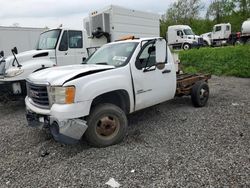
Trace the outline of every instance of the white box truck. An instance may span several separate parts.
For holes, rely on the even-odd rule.
[[[47,29],[43,28],[39,28],[19,27],[8,27],[0,26],[0,51],[4,51],[6,57],[7,56],[11,55],[11,50],[13,47],[17,47],[20,53],[21,52],[22,52],[30,50],[35,48],[40,34]]]
[[[88,38],[89,38],[87,46],[91,47],[100,46],[108,42],[114,41],[119,39],[123,36],[133,35],[137,38],[146,37],[159,36],[160,32],[160,15],[158,14],[148,12],[138,11],[133,9],[129,9],[113,5],[111,5],[99,11],[95,11],[89,14],[89,16],[84,19],[84,28],[86,29]]]
[[[194,47],[198,47],[203,46],[203,41],[202,37],[195,35],[191,28],[187,25],[174,25],[168,27],[167,37],[168,43],[169,46],[174,49],[182,49],[187,50]]]
[[[11,94],[18,95],[25,95],[26,93],[25,79],[32,73],[49,67],[76,64],[80,64],[89,54],[92,47],[100,46],[107,43],[117,40],[123,36],[126,35],[134,34],[136,38],[144,37],[159,36],[159,20],[160,16],[157,14],[133,10],[111,5],[103,10],[94,12],[84,19],[84,30],[79,30],[63,28],[58,28],[46,31],[40,35],[37,47],[35,50],[24,52],[17,55],[17,49],[13,50],[13,55],[2,59],[0,62],[0,91]]]

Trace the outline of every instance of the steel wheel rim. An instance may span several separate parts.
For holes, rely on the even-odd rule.
[[[96,129],[95,129],[97,136],[103,139],[111,139],[116,136],[118,132],[120,127],[120,123],[118,118],[116,116],[112,115],[104,115],[106,116],[101,116],[96,122]]]
[[[207,99],[208,95],[208,91],[206,89],[202,88],[200,91],[200,99],[201,101],[205,101]]]
[[[189,45],[185,44],[184,46],[184,50],[188,50],[189,49]]]

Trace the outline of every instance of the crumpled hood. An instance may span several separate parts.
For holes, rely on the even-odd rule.
[[[54,53],[55,53],[54,50],[29,50],[31,51],[27,51],[16,54],[16,57],[18,61],[20,64],[24,64],[25,62],[37,57],[41,58],[41,57],[45,58],[49,56],[49,54]],[[14,59],[14,56],[12,55],[5,58],[6,63],[5,67],[6,69],[11,66],[12,63]],[[16,67],[16,63],[15,61],[15,65]]]
[[[80,65],[73,65],[58,67],[54,67],[42,70],[31,74],[27,79],[28,82],[31,82],[35,84],[43,84],[48,83],[55,86],[58,86],[62,85],[66,82],[73,78],[85,76],[99,72],[115,68],[114,66],[108,65],[92,65],[82,64]]]

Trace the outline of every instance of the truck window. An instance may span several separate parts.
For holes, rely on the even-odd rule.
[[[183,37],[181,36],[183,36],[183,32],[180,30],[177,31],[177,36]]]
[[[145,44],[144,48],[142,50],[138,58],[137,57],[136,65],[137,69],[148,68],[154,66],[156,62],[155,48],[155,44],[151,42],[147,43],[149,44]]]
[[[66,31],[64,31],[60,44],[59,49],[59,51],[67,51],[68,49],[68,32]]]
[[[228,24],[226,27],[226,31],[229,31],[230,30],[230,26]]]
[[[47,31],[43,33],[40,35],[37,47],[37,51],[38,50],[55,49],[56,47],[57,42],[59,38],[61,31],[60,29],[57,29],[53,30]]]
[[[82,31],[69,31],[69,48],[81,48],[83,47],[82,38]]]
[[[185,36],[186,35],[195,35],[193,31],[190,29],[184,29]]]
[[[107,44],[103,46],[99,49],[87,60],[83,63],[89,64],[112,65],[116,67],[118,67],[125,66],[129,61],[135,49],[138,44],[137,42],[130,42],[126,43],[119,43]]]
[[[215,28],[215,32],[221,31],[221,26],[216,26]]]

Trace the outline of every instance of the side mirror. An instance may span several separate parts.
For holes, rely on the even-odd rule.
[[[85,62],[87,58],[85,57],[82,58],[82,63],[84,63]]]
[[[1,51],[0,54],[1,57],[4,57],[4,51]]]
[[[61,43],[59,47],[59,51],[67,51],[68,49],[68,45],[63,43]]]
[[[166,54],[167,53],[166,46],[166,41],[163,39],[158,39],[155,44],[156,48],[156,67],[160,70],[164,69],[165,68]]]
[[[18,54],[18,51],[16,47],[14,47],[11,51],[13,52],[11,53]]]
[[[166,57],[166,51],[167,53],[166,46],[166,41],[164,39],[160,38],[159,40],[158,38],[155,44],[156,50],[156,64],[160,64],[164,63],[165,65]]]

